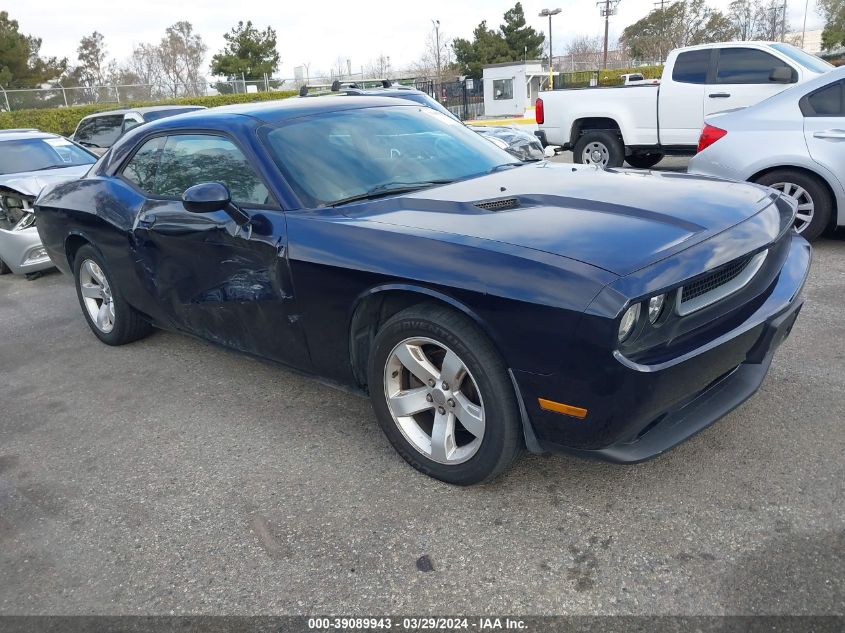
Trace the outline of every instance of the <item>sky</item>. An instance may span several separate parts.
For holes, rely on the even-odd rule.
[[[321,0],[317,2],[288,2],[253,0],[246,2],[180,0],[148,0],[130,5],[112,0],[31,0],[12,3],[10,17],[19,21],[22,32],[42,38],[42,55],[76,58],[76,48],[81,37],[96,30],[104,35],[110,57],[121,61],[128,57],[135,44],[160,41],[166,27],[180,20],[190,20],[209,48],[208,58],[224,46],[223,34],[240,20],[251,20],[256,27],[272,26],[277,32],[281,63],[277,77],[294,77],[294,67],[309,63],[311,75],[316,70],[328,71],[339,57],[350,59],[354,73],[381,54],[390,56],[392,68],[405,68],[421,57],[434,19],[440,20],[441,33],[451,37],[471,38],[472,30],[483,19],[494,29],[501,23],[503,13],[514,5],[516,0],[356,0]],[[537,16],[543,8],[562,8],[562,13],[553,18],[553,43],[556,55],[563,54],[566,42],[578,35],[602,35],[604,26],[594,0],[526,0],[522,2],[529,25],[546,33],[549,19]],[[610,32],[612,40],[627,25],[645,16],[654,7],[654,0],[620,0],[617,15],[611,19]],[[787,8],[792,30],[801,31],[805,3],[794,0]],[[815,8],[815,0],[809,0],[806,29],[821,28],[823,23]],[[725,10],[731,0],[710,0],[709,5]]]

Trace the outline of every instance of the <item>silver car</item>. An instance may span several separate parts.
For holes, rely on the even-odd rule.
[[[775,188],[794,200],[797,206],[796,229],[808,240],[816,239],[827,229],[845,225],[845,67],[841,67],[809,81],[793,87],[748,108],[716,114],[706,118],[699,145],[699,152],[689,163],[688,172],[735,180],[749,181]]]
[[[43,248],[36,226],[32,203],[46,185],[79,178],[87,172],[97,159],[92,153],[61,136],[32,130],[0,130],[0,274],[11,272],[18,274],[37,272],[54,266]]]

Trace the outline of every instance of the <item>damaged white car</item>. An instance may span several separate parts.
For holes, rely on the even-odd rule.
[[[80,178],[98,158],[82,147],[58,135],[32,130],[0,130],[0,274],[10,273],[23,274],[36,272],[53,267],[52,263],[43,247],[35,225],[32,203],[45,185]]]

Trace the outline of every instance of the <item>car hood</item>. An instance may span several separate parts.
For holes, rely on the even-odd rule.
[[[92,165],[77,165],[63,168],[25,172],[4,175],[0,175],[0,187],[11,189],[23,195],[36,197],[45,186],[79,178],[86,174]]]
[[[675,173],[661,173],[622,169],[604,170],[590,166],[554,164],[543,162],[501,171],[488,175],[390,198],[345,206],[344,212],[347,216],[375,222],[499,242],[546,252],[580,261],[620,275],[628,274],[689,247],[744,221],[772,203],[772,192],[759,186]]]

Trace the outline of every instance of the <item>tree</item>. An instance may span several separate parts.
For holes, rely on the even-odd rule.
[[[517,2],[515,6],[504,14],[504,23],[500,27],[501,33],[509,51],[510,56],[512,60],[533,59],[540,57],[545,39],[544,35],[527,26],[521,2]]]
[[[437,63],[438,37],[433,27],[426,38],[423,52],[418,60],[412,64],[411,68],[417,76],[434,78],[437,73]],[[439,32],[440,60],[441,78],[452,74],[459,74],[460,69],[455,66],[453,55],[453,41],[441,28]]]
[[[635,59],[653,61],[662,61],[671,49],[690,45],[733,40],[736,33],[736,27],[729,17],[706,5],[704,0],[681,0],[664,8],[651,11],[647,16],[625,28],[619,42],[628,50],[631,57]]]
[[[734,0],[730,4],[728,10],[728,16],[736,30],[735,35],[738,40],[745,41],[758,39],[762,26],[766,21],[762,0]]]
[[[194,33],[192,23],[185,21],[180,21],[167,28],[158,48],[157,53],[161,75],[173,96],[186,95],[195,96],[206,94],[206,82],[200,71],[207,48],[200,35]]]
[[[453,44],[456,60],[464,74],[475,79],[481,79],[483,66],[490,64],[515,61],[503,36],[498,32],[487,28],[486,21],[482,21],[473,31],[473,39],[470,41],[460,38],[455,39]]]
[[[223,50],[212,57],[211,74],[225,76],[230,80],[243,78],[247,80],[263,79],[265,75],[270,76],[279,68],[280,56],[276,49],[277,37],[275,30],[269,26],[261,32],[255,28],[251,21],[243,22],[239,20],[238,25],[223,36],[227,43]]]
[[[581,35],[576,37],[566,46],[566,63],[570,64],[571,70],[586,69],[596,69],[600,67],[603,60],[603,40],[601,36],[595,36]]]
[[[43,83],[57,78],[67,69],[67,58],[59,59],[55,57],[45,58],[40,57],[41,39],[20,33],[18,22],[9,18],[8,12],[0,10],[0,85],[9,88],[19,88],[36,87]]]
[[[833,49],[845,45],[845,0],[819,0],[818,5],[821,13],[825,19],[825,26],[822,35],[822,45],[825,50]]]
[[[107,70],[107,51],[103,35],[95,30],[91,35],[82,37],[77,49],[78,59],[80,63],[76,70],[82,85],[92,86],[104,84]]]
[[[382,53],[368,64],[365,70],[366,75],[371,78],[388,78],[391,73],[391,68],[390,57],[386,56]]]

